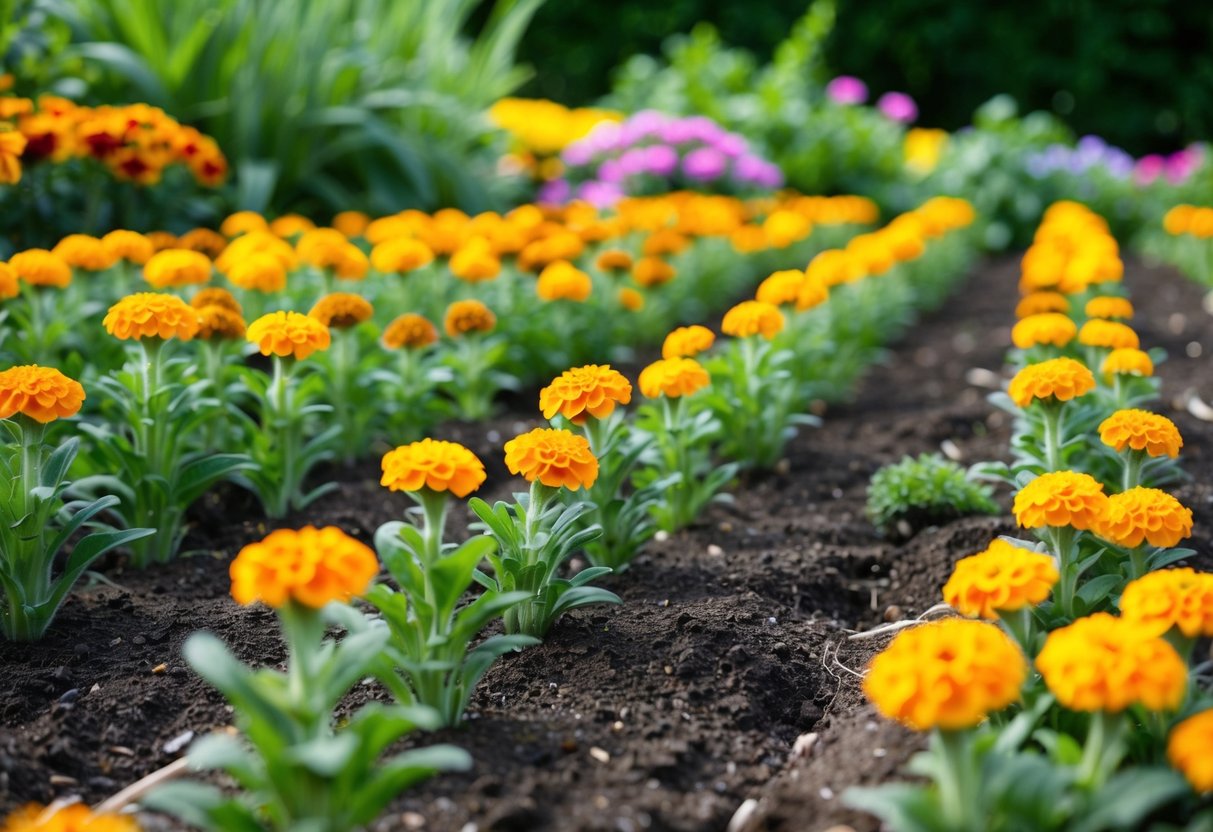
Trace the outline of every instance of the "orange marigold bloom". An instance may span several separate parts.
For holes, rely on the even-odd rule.
[[[1141,625],[1162,636],[1174,627],[1188,639],[1213,636],[1213,574],[1198,572],[1191,568],[1175,568],[1155,571],[1133,581],[1126,586],[1119,603],[1124,618]]]
[[[109,334],[121,340],[152,338],[189,340],[197,335],[199,327],[199,312],[177,296],[163,293],[143,292],[127,296],[111,306],[103,320],[103,325]]]
[[[485,238],[476,237],[469,240],[451,255],[449,266],[452,273],[457,277],[468,282],[481,282],[495,279],[501,271],[501,262]]]
[[[1131,301],[1125,298],[1113,296],[1101,296],[1090,299],[1085,306],[1085,313],[1088,318],[1099,319],[1131,319],[1135,313]]]
[[[690,239],[684,235],[672,229],[658,229],[646,237],[642,245],[643,255],[657,257],[664,255],[679,253],[687,248],[690,244]]]
[[[666,261],[656,256],[645,256],[636,261],[632,267],[631,274],[636,283],[644,287],[652,287],[662,285],[673,279],[676,275],[676,269]]]
[[[994,620],[998,618],[998,611],[1013,611],[1038,604],[1047,599],[1060,576],[1051,555],[1030,551],[1000,538],[993,541],[986,550],[958,561],[943,590],[944,601],[963,615]]]
[[[34,286],[48,286],[58,288],[65,288],[71,283],[72,275],[71,267],[60,256],[44,249],[35,248],[15,253],[10,257],[9,264],[22,281]]]
[[[495,328],[496,318],[489,308],[478,300],[468,299],[453,302],[447,309],[444,320],[444,330],[448,336],[455,337],[472,332],[490,332]]]
[[[1082,363],[1070,358],[1061,357],[1025,366],[1011,380],[1008,390],[1009,397],[1020,407],[1027,407],[1035,399],[1065,401],[1085,395],[1094,389],[1096,385],[1093,373]]]
[[[699,325],[692,325],[677,328],[669,333],[664,340],[662,350],[662,358],[667,359],[686,357],[694,357],[707,350],[713,345],[716,336],[709,328]]]
[[[1088,474],[1070,471],[1059,471],[1040,475],[1023,487],[1015,496],[1013,509],[1018,525],[1025,528],[1058,527],[1070,527],[1082,530],[1099,528],[1107,509],[1108,498],[1103,489],[1103,485]]]
[[[384,455],[381,462],[382,472],[381,485],[393,491],[418,492],[424,488],[437,492],[450,492],[460,499],[477,490],[486,478],[484,464],[474,453],[460,444],[427,438],[420,441],[398,447]]]
[[[31,803],[15,811],[3,823],[3,832],[140,832],[140,828],[133,816],[127,815],[93,813],[86,804],[79,803],[63,806],[50,805],[46,807]]]
[[[1208,709],[1188,718],[1178,724],[1172,729],[1167,746],[1167,757],[1172,766],[1183,774],[1196,792],[1205,793],[1213,791],[1213,754],[1209,753],[1213,745],[1213,709]]]
[[[609,249],[601,252],[596,259],[596,266],[600,271],[622,272],[630,270],[633,265],[633,258],[631,254],[621,249]]]
[[[1151,457],[1167,456],[1175,459],[1183,445],[1183,440],[1175,424],[1168,418],[1151,412],[1138,409],[1123,409],[1115,412],[1099,425],[1099,434],[1102,442],[1120,452],[1128,450],[1144,451]]]
[[[211,277],[212,264],[205,254],[187,249],[170,249],[158,252],[148,260],[143,269],[144,279],[154,288],[178,287],[208,283]]]
[[[384,274],[411,272],[425,266],[433,261],[434,253],[424,242],[407,237],[390,239],[373,246],[370,257],[371,266],[377,271]]]
[[[145,235],[153,245],[154,252],[179,247],[179,241],[176,235],[166,231],[151,231]]]
[[[244,337],[246,333],[246,325],[240,312],[224,306],[214,305],[209,305],[200,308],[198,312],[199,322],[198,337],[208,340],[217,339],[239,339]]]
[[[42,424],[75,415],[80,409],[85,396],[84,388],[76,381],[66,376],[57,369],[35,365],[25,365],[10,368],[0,373],[0,419],[8,419],[20,413]]]
[[[321,297],[307,314],[329,328],[349,328],[370,319],[373,313],[373,308],[370,302],[360,295],[342,292],[334,292]]]
[[[789,269],[774,272],[760,283],[755,295],[757,301],[777,306],[795,303],[800,295],[801,289],[806,281],[805,273],[799,270]]]
[[[99,238],[83,234],[71,234],[61,240],[52,251],[74,268],[90,271],[102,271],[113,266],[117,259]]]
[[[797,311],[803,312],[816,307],[827,301],[829,297],[829,288],[819,275],[806,273],[805,278],[801,285],[799,293],[795,300],[795,307]]]
[[[1139,337],[1133,329],[1126,325],[1118,322],[1099,319],[1091,319],[1086,322],[1079,331],[1078,336],[1079,343],[1087,346],[1112,349],[1127,348],[1139,348],[1140,342]]]
[[[984,622],[961,619],[947,619],[902,630],[872,661],[862,684],[864,692],[882,714],[920,732],[932,729],[959,730],[972,727],[1018,700],[1021,688],[1027,676],[1027,664],[1018,647],[999,627]]]
[[[190,305],[197,309],[203,309],[210,306],[220,306],[242,316],[243,312],[241,305],[231,293],[225,289],[216,287],[199,290],[190,301]]]
[[[280,258],[268,252],[256,252],[230,265],[226,272],[227,279],[234,285],[244,290],[271,293],[282,291],[287,285],[287,270]]]
[[[434,343],[438,338],[437,328],[428,319],[421,315],[413,313],[407,313],[397,317],[385,328],[382,338],[384,346],[390,349],[410,348],[415,349],[422,348]]]
[[[262,355],[275,355],[303,360],[316,351],[328,349],[331,343],[331,335],[328,327],[313,317],[290,311],[278,311],[263,316],[252,323],[245,334],[248,341],[257,345]]]
[[[565,487],[571,490],[591,487],[597,479],[599,466],[586,438],[568,431],[548,428],[537,428],[504,443],[506,466],[512,474],[520,475],[530,482],[537,481],[552,488]]]
[[[1018,349],[1028,349],[1035,346],[1045,344],[1062,347],[1069,343],[1075,336],[1078,330],[1077,325],[1066,315],[1059,313],[1043,313],[1021,318],[1012,329],[1012,341]]]
[[[19,278],[16,272],[8,263],[0,262],[0,300],[10,299],[20,294]]]
[[[226,217],[220,225],[220,233],[229,238],[233,238],[242,234],[254,231],[269,232],[269,224],[261,214],[253,211],[239,211]]]
[[[315,228],[315,224],[308,218],[297,214],[287,214],[273,220],[269,224],[269,231],[280,238],[290,238],[304,233]]]
[[[359,211],[348,210],[340,212],[333,217],[332,226],[348,238],[361,236],[366,230],[372,220],[368,215]]]
[[[592,280],[587,274],[566,261],[558,260],[546,266],[539,275],[536,285],[537,296],[546,301],[567,300],[578,302],[583,302],[588,299],[592,291]]]
[[[1117,713],[1139,703],[1151,711],[1174,710],[1183,702],[1187,681],[1187,665],[1173,647],[1146,627],[1106,613],[1095,613],[1051,632],[1036,660],[1036,665],[1048,687],[1063,707],[1077,711]]]
[[[649,398],[656,398],[663,395],[670,398],[688,396],[709,385],[710,377],[706,370],[693,358],[678,357],[655,361],[642,370],[638,382],[642,394]]]
[[[1195,206],[1180,203],[1167,211],[1163,219],[1163,227],[1168,234],[1175,236],[1185,233],[1189,230],[1191,221],[1197,210]]]
[[[318,529],[310,525],[298,530],[282,529],[274,531],[262,540],[245,546],[230,564],[231,593],[237,604],[246,605],[259,601],[274,609],[292,602],[318,609],[333,601],[346,602],[364,592],[380,569],[374,551],[335,526]]]
[[[208,255],[212,257],[217,257],[224,251],[228,244],[227,239],[219,233],[207,228],[196,228],[187,232],[179,238],[178,243],[181,249],[190,250]]]
[[[768,340],[772,339],[784,328],[785,320],[783,315],[775,305],[758,301],[743,301],[726,312],[722,322],[721,330],[725,334],[741,338],[759,335]]]
[[[122,260],[138,265],[143,265],[152,257],[156,250],[152,241],[146,236],[137,232],[119,229],[111,232],[102,237],[102,242],[108,253],[115,262]]]
[[[1096,531],[1104,539],[1126,548],[1136,548],[1144,542],[1159,548],[1172,548],[1192,534],[1192,512],[1173,496],[1159,489],[1143,487],[1135,487],[1109,497],[1104,516]]]
[[[1115,375],[1130,375],[1142,377],[1149,377],[1153,375],[1154,369],[1153,361],[1147,353],[1139,349],[1133,348],[1122,348],[1112,350],[1104,359],[1101,365],[1101,371],[1105,378],[1110,378]]]
[[[645,303],[644,295],[635,289],[628,287],[622,287],[618,293],[618,299],[620,304],[624,309],[633,312],[643,310]]]
[[[1037,291],[1024,296],[1016,306],[1016,317],[1020,319],[1035,315],[1047,313],[1056,313],[1069,314],[1069,301],[1065,296],[1057,292],[1045,291]]]
[[[616,404],[629,404],[632,393],[632,384],[621,374],[607,365],[588,365],[565,371],[540,392],[539,405],[545,419],[551,419],[558,413],[576,424],[582,423],[587,415],[604,420],[614,411]]]
[[[21,155],[25,150],[28,143],[27,137],[17,130],[6,129],[0,132],[0,184],[15,184],[19,182],[22,176]]]

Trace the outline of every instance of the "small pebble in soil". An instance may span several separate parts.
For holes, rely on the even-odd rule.
[[[897,605],[890,605],[885,610],[882,617],[885,622],[893,622],[901,620],[903,617],[903,610]]]
[[[707,554],[710,556],[714,556],[718,557],[724,555],[724,550],[720,546],[715,544],[712,544],[707,547]]]
[[[128,747],[124,746],[115,745],[109,747],[110,753],[120,756],[129,757],[134,757],[134,751]]]
[[[663,543],[669,540],[670,535],[668,531],[662,530],[658,530],[654,535],[654,541],[659,543]]]
[[[720,532],[727,534],[732,532],[734,528],[732,523],[728,521],[722,521],[718,524],[718,528]]]
[[[404,812],[401,816],[401,823],[404,828],[410,830],[418,830],[424,828],[426,824],[425,818],[417,812]]]
[[[1181,313],[1173,313],[1168,318],[1168,327],[1171,332],[1176,335],[1182,334],[1185,330],[1187,321],[1186,316]]]
[[[56,787],[74,786],[78,785],[78,781],[76,779],[66,775],[55,774],[50,776],[49,781],[51,786]]]
[[[161,663],[152,668],[151,672],[154,674],[159,675],[166,673],[168,669],[168,665],[165,663]]]
[[[945,439],[940,446],[942,453],[949,459],[953,461],[959,461],[963,459],[963,453],[956,443],[950,439]]]
[[[1187,344],[1185,350],[1188,357],[1194,359],[1200,357],[1203,351],[1202,344],[1196,341],[1192,341]]]
[[[174,755],[184,749],[195,736],[195,732],[191,730],[187,730],[176,736],[164,744],[163,749],[164,753],[168,755]]]
[[[833,790],[829,787],[822,787],[819,791],[820,797],[824,800],[832,800],[834,796]]]
[[[740,805],[729,822],[727,828],[727,832],[739,832],[751,818],[758,807],[758,801],[753,798],[749,798]]]
[[[65,692],[58,698],[58,702],[63,705],[70,705],[74,703],[79,696],[80,692],[78,688],[71,688]]]
[[[616,733],[618,733],[622,731],[624,727],[624,723],[621,721],[616,721],[611,725],[611,730]]]
[[[872,753],[874,757],[878,758],[882,758],[887,756],[887,749],[880,747],[878,747],[873,749]]]

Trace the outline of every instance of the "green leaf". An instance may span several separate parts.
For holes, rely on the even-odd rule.
[[[355,753],[359,751],[358,737],[347,731],[332,736],[315,738],[306,742],[291,746],[287,749],[286,758],[301,765],[317,776],[325,778],[334,778],[349,762]]]
[[[1087,812],[1070,827],[1070,832],[1102,832],[1106,830],[1130,830],[1140,828],[1140,823],[1153,811],[1169,802],[1189,793],[1191,787],[1177,771],[1163,768],[1148,768],[1137,766],[1116,775],[1101,789],[1092,796]]]

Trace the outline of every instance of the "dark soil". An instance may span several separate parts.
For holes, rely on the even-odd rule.
[[[882,639],[848,640],[848,635],[890,620],[915,616],[935,603],[953,562],[1012,529],[1008,517],[960,519],[894,544],[878,536],[863,515],[866,483],[878,466],[949,443],[964,463],[1006,457],[1009,421],[988,404],[972,368],[999,372],[1012,321],[1019,263],[1006,259],[977,270],[944,309],[924,319],[863,382],[853,402],[827,412],[825,425],[795,439],[780,470],[745,483],[733,503],[714,507],[695,528],[651,545],[630,570],[604,582],[626,600],[622,607],[585,609],[560,620],[544,645],[505,659],[489,671],[473,701],[470,725],[434,738],[462,745],[476,760],[471,773],[438,777],[398,800],[380,828],[438,830],[722,830],[748,799],[736,829],[802,832],[843,824],[874,831],[875,821],[840,804],[845,787],[889,779],[919,745],[916,737],[878,718],[858,690],[859,673]],[[189,543],[202,553],[144,573],[109,567],[106,580],[69,599],[47,640],[34,646],[0,643],[0,813],[24,802],[74,794],[94,803],[181,755],[189,732],[197,736],[230,722],[230,709],[182,664],[180,644],[196,628],[216,632],[247,662],[278,664],[284,656],[269,610],[237,607],[228,598],[227,562],[239,547],[267,532],[246,500],[234,493],[217,495],[199,509]],[[1126,278],[1140,313],[1135,323],[1145,344],[1168,349],[1162,410],[1176,419],[1186,439],[1184,466],[1194,477],[1176,492],[1197,513],[1194,546],[1207,558],[1213,524],[1213,429],[1176,404],[1189,389],[1213,399],[1213,375],[1193,345],[1213,351],[1213,333],[1197,287],[1170,271],[1130,264]],[[399,517],[408,499],[379,488],[377,465],[340,473],[342,487],[288,524],[336,524],[367,541],[380,523]],[[504,497],[511,486],[500,460],[500,442],[529,424],[524,416],[443,431],[479,451],[491,468],[485,498]],[[368,685],[357,697],[382,695]]]

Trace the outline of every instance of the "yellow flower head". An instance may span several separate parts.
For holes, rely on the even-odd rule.
[[[8,263],[0,262],[0,300],[5,300],[13,298],[20,294],[20,288],[19,279],[17,273]]]
[[[805,278],[795,301],[795,307],[797,311],[803,312],[816,307],[827,301],[829,297],[829,288],[819,275],[806,273]]]
[[[501,273],[501,261],[487,240],[478,237],[471,239],[452,254],[449,264],[451,271],[456,277],[471,283],[493,280]]]
[[[1213,709],[1208,709],[1186,719],[1172,729],[1167,746],[1167,757],[1172,766],[1183,774],[1196,792],[1205,793],[1213,791],[1213,754],[1209,753],[1213,745]]]
[[[1120,452],[1128,450],[1143,451],[1151,457],[1167,456],[1176,459],[1184,443],[1178,429],[1172,421],[1161,415],[1138,409],[1123,409],[1115,412],[1099,425],[1099,434],[1102,442]]]
[[[257,345],[262,355],[275,355],[303,360],[316,351],[328,349],[331,343],[331,335],[328,327],[313,317],[294,312],[278,311],[263,316],[254,321],[248,328],[246,335],[248,341]]]
[[[1141,377],[1149,377],[1153,375],[1154,369],[1153,361],[1147,353],[1139,349],[1133,348],[1121,348],[1110,351],[1101,364],[1101,373],[1109,379],[1117,375],[1129,375]]]
[[[1061,357],[1025,366],[1012,378],[1008,390],[1009,397],[1020,407],[1026,407],[1035,400],[1048,400],[1065,401],[1082,396],[1094,390],[1096,385],[1093,373],[1082,363],[1070,358]]]
[[[139,832],[140,828],[133,816],[93,813],[86,804],[77,803],[65,806],[53,805],[46,807],[36,804],[29,804],[17,810],[3,821],[2,832]]]
[[[172,338],[189,341],[199,333],[199,312],[177,296],[163,293],[144,292],[130,295],[120,300],[111,307],[103,320],[103,325],[109,334],[121,340],[152,338],[166,340]]]
[[[1197,210],[1196,206],[1185,204],[1175,206],[1167,211],[1163,218],[1163,228],[1169,234],[1175,236],[1188,232],[1191,221]]]
[[[296,214],[287,214],[273,220],[269,224],[269,231],[275,235],[284,239],[301,235],[315,227],[314,223],[306,217]]]
[[[171,249],[158,252],[148,260],[143,269],[144,278],[154,288],[178,287],[208,283],[211,277],[212,264],[205,254],[187,249]]]
[[[1099,319],[1091,319],[1086,322],[1078,332],[1078,342],[1086,346],[1111,349],[1130,348],[1140,348],[1140,341],[1135,331],[1127,325],[1119,322]]]
[[[676,276],[676,269],[662,258],[655,256],[646,256],[636,261],[632,268],[632,276],[638,285],[645,287],[653,287],[667,283]]]
[[[1015,496],[1013,509],[1018,525],[1025,528],[1066,527],[1083,530],[1098,529],[1107,510],[1108,498],[1103,489],[1103,485],[1088,474],[1070,471],[1058,471],[1038,476],[1022,488]]]
[[[995,620],[1000,610],[1009,612],[1036,605],[1047,599],[1060,577],[1053,559],[1050,555],[1029,551],[1000,538],[993,541],[985,551],[959,560],[943,589],[944,601],[963,615]]]
[[[1076,711],[1117,713],[1139,703],[1152,712],[1175,710],[1183,702],[1187,681],[1187,665],[1173,647],[1145,626],[1105,613],[1095,613],[1051,632],[1035,663],[1049,689],[1063,707]]]
[[[1012,341],[1018,349],[1029,349],[1034,346],[1046,344],[1062,348],[1074,338],[1078,330],[1077,326],[1067,315],[1050,312],[1032,315],[1019,320],[1012,329]]]
[[[1018,647],[1001,629],[988,623],[961,619],[948,619],[903,630],[872,661],[863,682],[863,691],[882,714],[919,732],[932,729],[959,730],[972,727],[1018,700],[1027,674],[1027,664]]]
[[[1122,594],[1119,606],[1124,617],[1162,636],[1174,627],[1185,637],[1190,639],[1213,636],[1213,574],[1198,572],[1191,568],[1175,568],[1154,571],[1129,583]]]
[[[795,303],[800,295],[801,289],[806,281],[805,272],[797,270],[781,270],[773,273],[761,282],[754,297],[757,301],[776,306]]]
[[[244,314],[241,305],[231,293],[225,289],[216,287],[199,290],[190,301],[190,305],[197,309],[203,309],[210,306],[220,306],[239,315]]]
[[[617,404],[629,404],[632,393],[632,385],[622,374],[606,365],[588,365],[567,370],[541,390],[539,405],[545,419],[551,419],[558,413],[576,424],[583,422],[587,415],[599,419],[605,419],[613,412]]]
[[[687,357],[694,357],[707,350],[713,345],[716,336],[709,328],[699,325],[692,325],[677,328],[668,334],[663,343],[662,354],[663,358],[668,359]]]
[[[854,282],[862,276],[861,264],[845,250],[837,249],[828,249],[817,254],[810,262],[806,270],[806,275],[818,277],[828,287]]]
[[[229,238],[233,238],[243,234],[255,231],[269,232],[269,224],[261,214],[253,211],[239,211],[225,218],[220,226],[220,233]]]
[[[433,344],[438,338],[438,332],[433,323],[423,316],[415,313],[407,313],[397,317],[385,328],[382,338],[384,346],[390,349],[419,349]]]
[[[321,297],[307,314],[330,328],[349,328],[370,319],[373,313],[373,308],[369,301],[357,294],[341,292],[334,292]]]
[[[655,398],[662,396],[673,398],[688,396],[709,385],[710,377],[706,370],[692,358],[682,357],[657,360],[643,369],[639,377],[638,384],[642,394],[649,398]]]
[[[520,435],[504,444],[506,466],[512,474],[520,475],[530,482],[538,481],[549,487],[565,487],[571,490],[591,487],[597,479],[599,466],[586,438],[566,430],[538,428]]]
[[[596,259],[595,264],[600,271],[604,271],[620,273],[630,270],[633,265],[633,258],[628,252],[620,249],[608,249],[601,252]]]
[[[23,281],[33,286],[47,286],[57,288],[65,288],[71,283],[72,275],[71,267],[60,256],[44,249],[29,249],[12,255],[9,261],[9,265]]]
[[[72,234],[65,237],[54,247],[53,252],[58,255],[73,268],[89,271],[102,271],[113,266],[117,259],[101,239],[86,234]]]
[[[287,270],[280,258],[269,252],[256,252],[230,265],[225,274],[232,284],[244,290],[271,293],[279,292],[287,286]]]
[[[1054,313],[1069,314],[1069,302],[1065,296],[1057,292],[1047,291],[1035,291],[1023,297],[1016,306],[1016,317],[1021,319],[1036,315],[1048,313]]]
[[[0,372],[0,419],[9,419],[19,413],[43,424],[62,418],[70,417],[78,413],[85,398],[83,387],[77,381],[66,376],[57,369],[32,365],[13,367]]]
[[[490,332],[496,327],[496,316],[482,302],[473,299],[454,301],[447,309],[444,320],[444,330],[448,336],[455,337],[474,332]]]
[[[1114,296],[1101,296],[1093,298],[1087,302],[1084,310],[1087,317],[1094,319],[1114,319],[1127,320],[1132,318],[1134,314],[1132,302],[1125,298]]]
[[[374,552],[367,546],[332,525],[321,529],[307,526],[299,530],[281,529],[274,531],[261,541],[244,546],[230,565],[231,593],[237,604],[246,605],[259,601],[274,609],[293,601],[316,610],[333,601],[346,602],[364,592],[380,569]]]
[[[115,262],[122,260],[138,265],[146,264],[155,252],[155,247],[152,241],[145,235],[132,231],[119,229],[111,232],[102,237],[102,242],[109,255]]]
[[[618,300],[621,307],[627,311],[636,312],[642,310],[645,305],[645,296],[635,289],[628,287],[621,287],[618,293]]]
[[[198,308],[199,326],[197,336],[205,340],[233,340],[245,338],[246,333],[246,325],[241,313],[225,306],[215,305],[209,305]]]
[[[741,338],[759,335],[768,340],[772,339],[784,328],[785,320],[783,315],[775,305],[758,301],[743,301],[726,312],[721,325],[722,332],[728,335]]]
[[[1136,487],[1109,497],[1104,517],[1096,530],[1100,537],[1123,547],[1136,548],[1144,542],[1159,548],[1173,548],[1192,534],[1192,511],[1171,495],[1156,488]]]
[[[348,210],[340,212],[333,217],[332,226],[348,238],[352,238],[360,236],[365,232],[371,221],[368,215],[359,211]]]
[[[583,302],[588,299],[592,291],[592,280],[587,274],[566,261],[558,260],[544,267],[538,278],[536,285],[537,295],[544,301],[567,300],[578,302]]]
[[[436,492],[449,492],[462,499],[479,488],[486,479],[485,466],[474,453],[460,444],[426,438],[420,441],[398,447],[384,455],[382,459],[382,472],[381,485],[393,491],[418,492],[424,488]]]
[[[335,229],[329,228],[315,228],[306,231],[301,235],[295,245],[299,261],[318,269],[334,269],[344,256],[344,249],[350,245],[345,235]]]
[[[380,273],[386,274],[410,272],[425,266],[433,261],[434,253],[424,242],[404,236],[403,238],[390,239],[375,245],[371,252],[370,260],[373,268]]]

